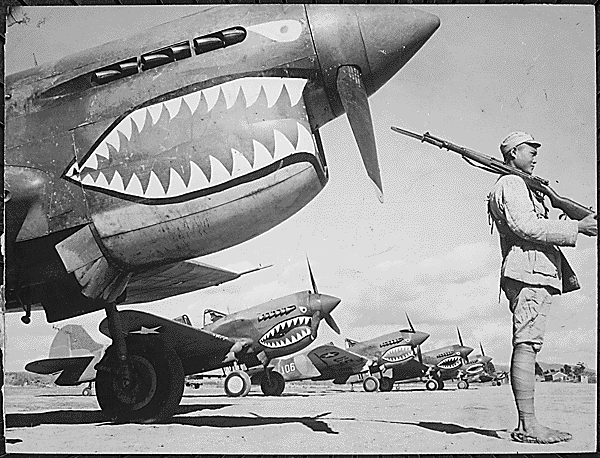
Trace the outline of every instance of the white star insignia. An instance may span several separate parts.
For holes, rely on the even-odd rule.
[[[160,334],[156,331],[162,326],[158,326],[154,328],[147,328],[143,326],[140,327],[142,328],[138,331],[130,331],[130,334],[134,333],[141,334]]]

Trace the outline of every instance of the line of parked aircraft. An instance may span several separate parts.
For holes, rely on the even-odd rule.
[[[242,5],[200,6],[197,13],[143,31],[131,37],[110,42],[6,77],[5,86],[4,233],[6,311],[23,313],[22,323],[30,323],[32,310],[43,310],[51,323],[102,310],[107,314],[100,328],[113,341],[96,364],[96,392],[101,409],[111,418],[157,420],[172,416],[182,396],[185,375],[235,362],[263,367],[256,375],[234,370],[225,383],[231,394],[244,395],[253,376],[268,394],[283,391],[284,375],[272,370],[273,359],[305,348],[314,338],[322,318],[334,329],[338,329],[330,314],[340,300],[308,290],[257,307],[256,315],[223,316],[200,329],[189,325],[185,319],[169,320],[142,312],[119,309],[124,305],[152,302],[231,281],[243,275],[199,262],[196,258],[233,247],[266,232],[297,213],[322,191],[331,176],[319,129],[345,112],[368,176],[380,201],[384,201],[374,130],[368,99],[413,57],[441,24],[437,16],[403,5]],[[77,380],[89,369],[89,355],[68,360],[59,380],[65,383]],[[57,361],[37,364],[37,369],[50,371]]]
[[[457,380],[458,389],[467,389],[470,382],[491,382],[498,385],[507,374],[495,372],[491,357],[486,356],[480,342],[481,354],[469,359],[472,348],[465,346],[458,328],[458,343],[425,352],[420,347],[429,337],[428,333],[416,331],[407,314],[409,328],[385,334],[363,342],[346,339],[346,349],[330,343],[303,351],[315,340],[322,318],[336,333],[341,331],[330,314],[342,300],[319,292],[310,265],[307,260],[312,290],[297,292],[229,315],[209,308],[204,311],[203,327],[194,327],[188,316],[183,315],[172,320],[141,311],[122,310],[123,332],[129,335],[160,337],[173,352],[173,361],[162,360],[164,371],[177,371],[180,384],[172,387],[179,400],[183,393],[185,376],[223,369],[225,394],[235,397],[248,395],[252,384],[259,385],[264,395],[279,396],[284,392],[286,382],[304,380],[323,381],[330,380],[335,384],[362,382],[365,392],[391,391],[395,383],[410,380],[424,381],[427,391],[443,390],[445,380]],[[94,341],[81,325],[67,325],[59,330],[50,347],[49,358],[28,363],[25,369],[38,374],[60,374],[54,382],[58,385],[76,385],[101,380],[107,370],[101,363],[103,356],[111,350]],[[105,411],[109,400],[101,390],[96,389],[98,401]],[[100,332],[110,338],[107,319],[99,324]],[[90,385],[84,389],[84,394],[90,394]]]

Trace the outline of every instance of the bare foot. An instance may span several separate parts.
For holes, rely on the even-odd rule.
[[[550,428],[546,427],[540,424],[536,424],[523,429],[516,429],[511,435],[512,439],[519,442],[546,444],[569,441],[573,436],[567,432],[563,432]]]

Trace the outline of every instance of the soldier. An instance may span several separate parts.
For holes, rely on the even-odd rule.
[[[571,434],[543,426],[536,418],[534,408],[534,392],[536,355],[542,348],[547,316],[554,295],[580,289],[576,276],[558,246],[575,246],[578,233],[590,236],[597,236],[597,222],[595,213],[579,221],[565,220],[549,220],[543,195],[529,189],[523,179],[516,175],[505,175],[498,179],[488,197],[488,211],[499,232],[503,260],[502,264],[500,285],[508,300],[513,322],[513,348],[510,371],[510,379],[519,417],[518,428],[511,433],[512,439],[519,442],[550,443],[571,440]],[[528,174],[532,174],[540,144],[529,134],[522,132],[512,132],[499,145],[505,163]]]

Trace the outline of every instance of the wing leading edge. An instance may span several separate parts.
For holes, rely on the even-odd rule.
[[[257,268],[238,273],[205,264],[194,260],[190,260],[158,267],[133,276],[127,287],[127,297],[123,304],[132,304],[156,301],[170,297],[195,291],[234,280],[246,274],[267,268],[271,266]]]

